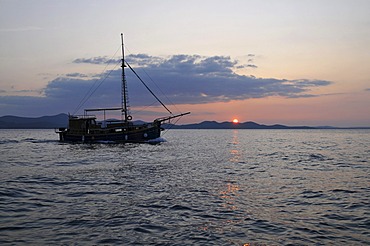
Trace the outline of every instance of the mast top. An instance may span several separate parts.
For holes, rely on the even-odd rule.
[[[127,84],[125,76],[125,72],[124,67],[125,69],[124,51],[124,46],[123,33],[121,33],[121,37],[122,53],[122,66],[121,64],[122,70],[122,105],[121,105],[125,122],[128,122],[131,118],[131,117],[128,112],[128,107],[127,88]]]

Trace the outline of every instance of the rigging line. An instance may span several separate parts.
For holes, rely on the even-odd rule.
[[[163,136],[176,125],[178,121],[183,117],[181,116],[174,122],[176,123],[171,124],[169,128],[167,129],[166,130],[162,135]]]
[[[144,71],[144,72],[149,78],[157,88],[162,94],[163,95],[164,95],[170,104],[175,107],[175,109],[181,113],[181,112],[176,106],[167,96],[156,83],[146,71],[144,68],[145,67],[140,67],[140,69]],[[126,49],[131,53],[132,53],[127,47],[126,45]]]
[[[144,72],[149,78],[157,88],[162,94],[163,95],[164,95],[170,104],[176,108],[176,110],[180,112],[181,114],[181,112],[176,106],[167,96],[155,82],[149,75],[143,67],[140,68],[144,71]]]
[[[141,78],[133,69],[127,61],[126,62],[126,63],[130,69],[142,83],[146,88],[158,101],[159,102],[160,102],[163,107],[172,115],[172,113],[164,104],[153,92],[145,83]]]
[[[100,79],[101,78],[95,80],[93,84],[86,93],[84,97],[81,100],[78,105],[75,109],[73,115],[81,108],[92,95],[96,90],[94,90],[94,92],[90,94],[90,93],[95,86],[96,84]],[[107,67],[111,64],[111,62],[116,55],[119,50],[120,50],[121,46],[120,45],[114,54],[108,62],[104,68],[101,74],[102,74],[106,71]],[[116,64],[115,68],[117,66]],[[104,80],[106,79],[105,77]]]
[[[120,63],[117,63],[113,69],[109,71],[109,72],[104,78],[98,85],[91,93],[82,104],[81,106],[93,95],[102,84],[110,75],[115,69],[118,65]]]
[[[148,105],[144,107],[140,107],[142,108],[132,111],[131,110],[132,114],[137,114],[144,111],[146,109],[150,107],[156,103],[156,101],[155,101],[149,105]]]

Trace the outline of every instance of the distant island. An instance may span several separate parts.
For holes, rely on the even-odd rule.
[[[315,127],[301,126],[287,126],[278,124],[272,125],[265,125],[256,123],[251,121],[242,123],[225,122],[207,121],[202,121],[204,122],[194,124],[180,125],[175,125],[167,124],[169,125],[164,125],[165,128],[180,129],[316,129]]]
[[[279,124],[269,125],[260,124],[250,121],[242,123],[224,122],[208,121],[204,121],[200,123],[180,125],[167,124],[163,124],[163,127],[167,129],[171,128],[172,129],[370,129],[370,127],[342,127],[320,126],[315,127],[305,126],[288,126]],[[0,117],[0,129],[52,129],[56,128],[67,127],[68,123],[68,114],[59,114],[52,116],[45,116],[33,118],[29,117],[8,116],[4,116]]]
[[[4,116],[0,117],[0,129],[52,129],[62,127],[66,127],[68,124],[68,115],[66,114],[57,114],[59,115],[49,116],[45,116],[33,118],[28,117],[8,116]]]

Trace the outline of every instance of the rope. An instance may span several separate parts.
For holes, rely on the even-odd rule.
[[[93,84],[86,93],[84,97],[81,100],[75,109],[73,113],[73,115],[77,113],[80,109],[90,98],[101,85],[107,78],[111,73],[117,66],[117,63],[114,68],[108,73],[94,90],[93,89],[97,83],[100,79],[95,79],[94,83]],[[120,47],[119,47],[111,58],[107,64],[104,68],[101,74],[103,74],[106,70],[117,53],[120,49]]]
[[[146,71],[144,67],[140,67],[140,68],[152,82],[156,87],[162,94],[167,100],[177,111],[181,113],[181,112],[176,106],[167,96],[157,84],[152,78]],[[132,53],[128,47],[126,45],[126,49],[131,55]]]
[[[172,115],[172,113],[164,104],[153,92],[145,83],[141,78],[130,65],[126,60],[126,63],[130,69],[142,83],[151,94],[156,98],[158,102],[160,102],[163,107]]]
[[[162,94],[163,95],[164,95],[170,104],[176,108],[176,110],[180,112],[181,114],[181,112],[176,106],[167,96],[155,82],[149,75],[143,67],[140,67],[140,69],[144,71],[144,72],[149,78],[157,88]]]
[[[171,131],[172,127],[176,125],[178,121],[183,117],[181,116],[174,122],[176,123],[171,124],[171,126],[167,129],[166,130],[162,135],[163,137],[170,129]]]

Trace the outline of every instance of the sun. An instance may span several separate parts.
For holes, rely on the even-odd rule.
[[[232,122],[235,124],[238,124],[239,122],[239,120],[235,118],[234,118]]]

